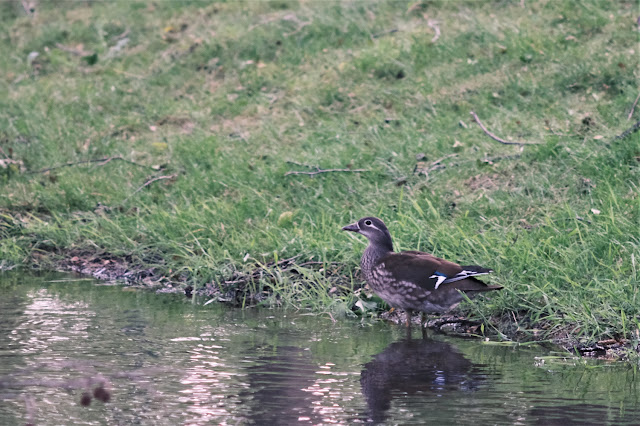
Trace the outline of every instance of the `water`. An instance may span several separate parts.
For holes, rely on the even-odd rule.
[[[638,370],[627,364],[555,359],[540,347],[520,347],[486,344],[474,339],[456,339],[434,334],[423,339],[417,329],[409,341],[402,327],[380,322],[341,320],[334,324],[329,316],[264,309],[235,310],[214,304],[199,307],[181,296],[159,295],[86,281],[63,281],[74,278],[62,274],[37,278],[15,274],[0,274],[0,425],[39,424],[132,424],[155,425],[250,424],[349,424],[371,422],[390,424],[445,424],[600,425],[640,424]],[[91,396],[95,388],[103,388],[111,399],[105,403]],[[87,407],[80,404],[85,392],[91,400]]]

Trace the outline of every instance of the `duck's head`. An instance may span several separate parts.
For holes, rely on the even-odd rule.
[[[383,221],[375,217],[364,217],[357,221],[357,222],[343,227],[342,230],[354,232],[364,235],[369,241],[371,245],[383,247],[391,251],[393,250],[392,239],[387,227],[386,226]]]

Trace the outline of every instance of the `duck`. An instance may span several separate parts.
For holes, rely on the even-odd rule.
[[[394,251],[391,234],[383,221],[375,217],[365,217],[352,224],[344,226],[341,230],[359,233],[368,239],[368,245],[361,258],[361,270],[368,286],[382,299],[394,309],[400,309],[406,312],[406,326],[410,327],[411,315],[415,312],[421,312],[424,320],[424,314],[441,314],[454,310],[465,297],[472,298],[481,293],[503,289],[501,285],[490,285],[476,278],[493,273],[492,269],[474,265],[461,265],[435,256],[429,253],[418,251]]]

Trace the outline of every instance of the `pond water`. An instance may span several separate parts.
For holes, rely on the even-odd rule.
[[[202,306],[178,295],[159,295],[59,274],[36,277],[6,272],[0,276],[0,425],[39,424],[134,424],[155,425],[250,424],[350,424],[371,422],[389,424],[514,424],[531,425],[640,424],[640,394],[638,369],[628,364],[559,359],[537,346],[515,347],[430,334],[424,338],[417,328],[409,340],[401,326],[370,320],[342,319],[335,323],[326,315],[256,308],[241,310],[213,304]]]

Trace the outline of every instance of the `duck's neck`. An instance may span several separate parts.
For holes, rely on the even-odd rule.
[[[381,259],[393,252],[393,245],[391,240],[379,242],[381,241],[370,241],[369,245],[365,250],[362,257],[361,264],[361,268],[366,271],[370,270],[373,266],[377,264]]]

